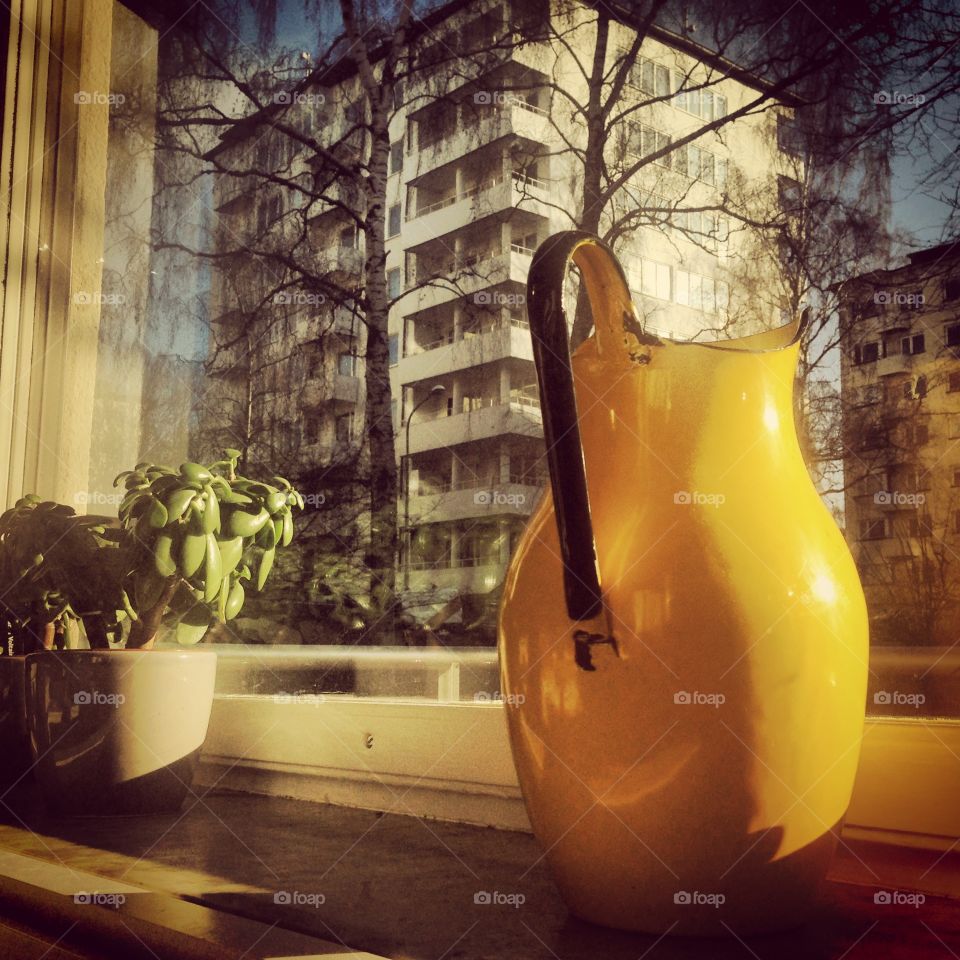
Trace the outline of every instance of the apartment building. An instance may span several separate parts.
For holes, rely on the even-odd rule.
[[[876,641],[898,643],[955,643],[960,610],[960,247],[947,243],[910,255],[905,266],[862,274],[843,283],[841,318],[842,343],[841,388],[845,419],[846,532],[862,577]]]
[[[495,596],[513,547],[546,482],[539,401],[525,302],[525,284],[533,252],[550,234],[572,227],[581,172],[576,148],[585,135],[557,91],[586,103],[587,92],[576,60],[590,58],[589,9],[566,5],[552,14],[561,44],[541,25],[535,40],[516,45],[494,44],[509,32],[514,13],[501,3],[460,4],[436,18],[420,56],[490,43],[498,48],[468,63],[444,61],[404,88],[391,124],[387,241],[391,360],[404,548],[400,578],[408,605],[427,614],[457,596]],[[617,246],[647,327],[678,339],[781,323],[777,262],[763,245],[715,209],[748,185],[765,184],[772,204],[788,165],[773,113],[752,115],[672,152],[637,172],[608,211],[609,219],[647,211]],[[353,455],[362,425],[364,326],[342,306],[333,312],[307,290],[278,290],[240,255],[243,276],[220,270],[214,281],[215,313],[227,328],[236,315],[253,335],[224,355],[225,376],[235,391],[270,393],[270,377],[278,377],[268,415],[273,457],[298,476],[309,465],[332,465]],[[217,148],[216,204],[224,247],[251,232],[259,244],[304,245],[326,276],[359,277],[364,240],[338,203],[311,204],[305,226],[284,214],[298,203],[296,182],[311,175],[311,160],[253,123]],[[673,142],[752,99],[761,83],[728,77],[731,66],[679,37],[654,29],[630,72],[624,103],[652,101],[626,118],[608,145],[610,164],[626,164]],[[303,128],[337,137],[361,116],[349,75],[296,107]],[[294,189],[280,190],[235,172],[265,165],[279,168]],[[616,23],[609,57],[621,56],[635,36],[628,25]],[[277,323],[277,296],[286,319]]]

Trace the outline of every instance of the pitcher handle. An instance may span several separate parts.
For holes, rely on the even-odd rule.
[[[658,342],[656,338],[643,333],[633,307],[625,275],[613,251],[595,235],[580,231],[564,231],[544,240],[533,256],[527,284],[527,305],[538,383],[548,464],[564,572],[564,591],[568,616],[574,621],[594,619],[602,612],[602,600],[570,354],[566,312],[563,306],[563,287],[570,261],[578,265],[595,320],[598,353],[610,351],[629,362],[639,346]]]

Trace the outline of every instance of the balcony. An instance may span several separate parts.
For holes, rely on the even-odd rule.
[[[493,254],[471,263],[465,262],[459,263],[453,258],[431,270],[420,272],[409,280],[408,287],[414,287],[419,283],[426,284],[412,293],[402,301],[407,313],[416,313],[475,293],[497,284],[512,280],[525,285],[534,249],[512,243],[510,252]]]
[[[306,382],[301,393],[301,404],[307,408],[317,408],[330,403],[338,403],[355,404],[359,402],[360,396],[360,379],[355,376],[344,375],[337,373],[332,379],[326,378],[311,379]]]
[[[466,153],[506,136],[517,136],[542,144],[550,144],[555,137],[551,135],[552,127],[547,110],[527,103],[509,94],[500,102],[491,104],[485,115],[470,118],[469,130],[463,124],[450,134],[420,148],[418,174],[424,173],[460,158]]]
[[[910,373],[912,371],[913,361],[912,355],[906,354],[897,354],[881,358],[877,361],[876,374],[879,377]]]
[[[364,251],[356,247],[338,246],[325,248],[320,255],[318,268],[323,271],[341,274],[347,277],[360,278],[363,271],[365,256]]]
[[[486,563],[478,564],[471,558],[455,561],[443,561],[442,565],[428,566],[426,560],[410,565],[405,571],[406,589],[413,593],[432,591],[448,591],[452,594],[481,594],[491,592],[503,578],[505,567],[498,563]]]
[[[400,358],[398,369],[399,383],[406,384],[436,377],[439,370],[447,373],[509,358],[533,360],[532,346],[528,324],[514,321],[477,335],[466,337],[451,343],[445,339],[438,342],[434,348]]]
[[[217,178],[215,197],[215,209],[220,213],[233,213],[249,211],[249,206],[236,202],[242,199],[252,203],[257,182],[257,177],[247,174],[233,176],[228,173],[221,173]]]
[[[413,495],[410,499],[410,516],[413,524],[425,519],[433,522],[492,517],[505,515],[528,516],[539,497],[542,487],[526,483],[499,483],[478,485],[474,482],[457,489],[440,490],[424,495]]]
[[[550,209],[548,205],[549,182],[514,171],[508,180],[501,176],[469,189],[459,196],[452,194],[418,208],[415,214],[407,220],[403,230],[403,243],[408,249],[433,240],[487,216],[518,207],[549,219]]]
[[[521,435],[538,437],[542,435],[542,422],[539,407],[534,398],[518,390],[509,403],[498,403],[455,415],[415,421],[410,426],[410,445],[408,453],[412,455],[423,451],[452,446],[462,443],[505,435]]]

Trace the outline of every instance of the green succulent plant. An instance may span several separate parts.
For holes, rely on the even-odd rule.
[[[214,620],[225,621],[238,616],[245,599],[245,580],[258,592],[266,584],[278,549],[288,546],[294,537],[293,509],[303,509],[303,497],[283,477],[273,477],[269,484],[236,474],[240,451],[228,448],[224,459],[207,466],[187,461],[177,470],[144,462],[116,477],[115,485],[123,483],[127,491],[118,511],[124,533],[121,546],[127,561],[126,610],[133,621],[127,641],[129,647],[151,646],[162,622],[175,622],[177,640],[183,644],[199,642]]]
[[[122,564],[119,546],[120,531],[107,529],[98,518],[77,515],[72,508],[28,494],[0,516],[0,627],[6,653],[20,654],[72,644],[81,623],[92,647],[104,648],[119,638],[123,614]]]

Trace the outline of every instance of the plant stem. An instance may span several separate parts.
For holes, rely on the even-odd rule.
[[[132,623],[126,646],[131,649],[152,649],[164,612],[173,598],[180,581],[179,576],[173,576],[168,579],[156,604],[141,614],[140,619]]]

